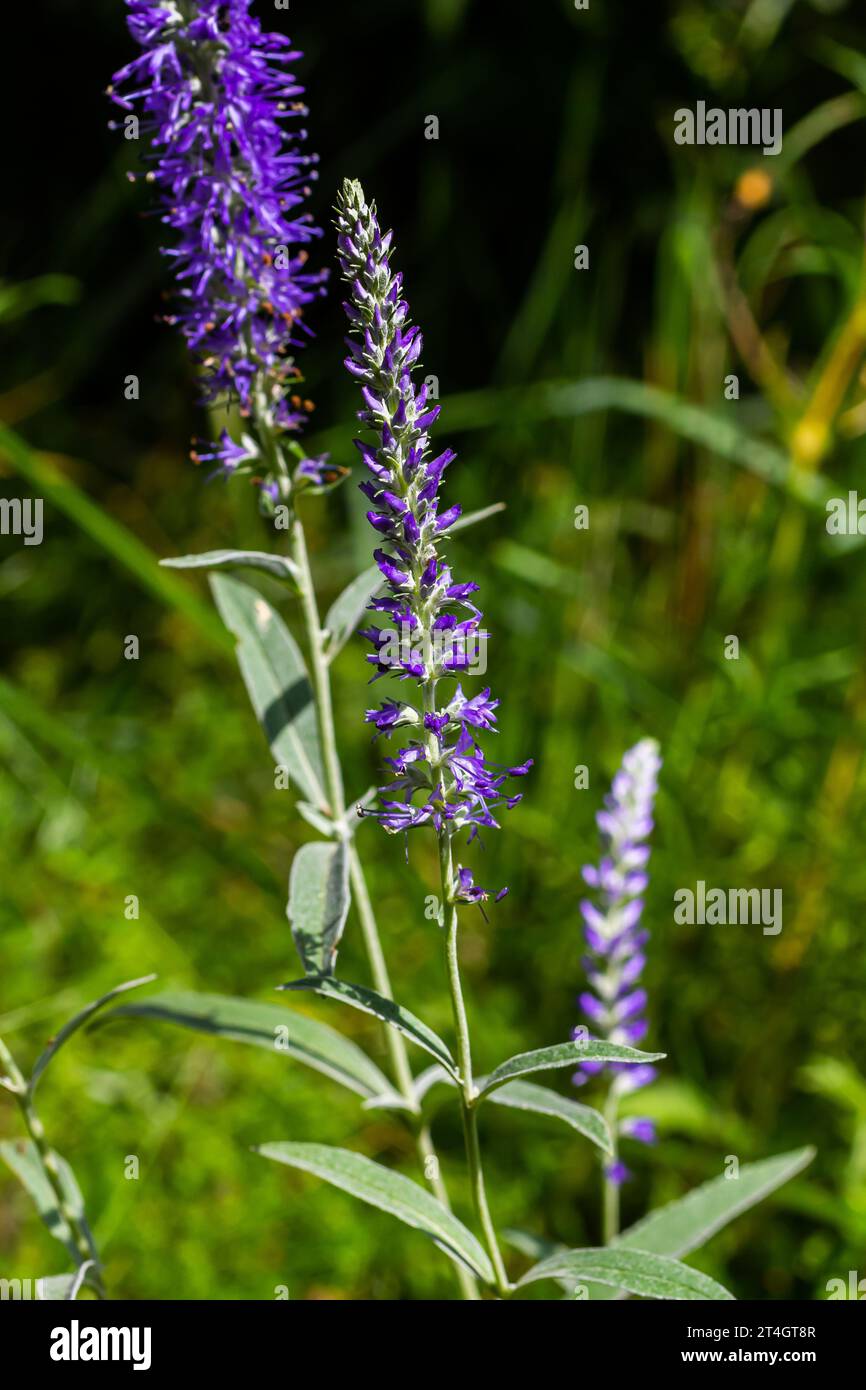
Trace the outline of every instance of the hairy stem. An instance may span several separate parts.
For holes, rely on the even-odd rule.
[[[101,1299],[105,1294],[94,1251],[87,1229],[70,1205],[62,1183],[57,1156],[48,1143],[43,1125],[33,1102],[32,1093],[6,1044],[0,1038],[0,1064],[5,1069],[7,1081],[6,1089],[15,1097],[44,1175],[57,1202],[57,1211],[67,1225],[71,1233],[79,1265],[89,1264],[94,1267],[93,1287]]]
[[[450,833],[444,826],[439,832],[440,875],[446,921],[446,949],[449,990],[457,1039],[457,1056],[461,1082],[462,1114],[466,1152],[474,1204],[494,1270],[497,1291],[501,1297],[509,1297],[511,1288],[500,1250],[487,1198],[477,1124],[476,1100],[473,1076],[469,1030],[459,970],[458,943],[459,919],[457,905],[452,900],[454,872]]]
[[[604,1110],[604,1116],[608,1123],[612,1138],[613,1152],[605,1162],[605,1173],[603,1181],[603,1240],[605,1245],[611,1244],[619,1233],[620,1219],[620,1184],[608,1175],[609,1169],[619,1161],[617,1129],[618,1109],[618,1098],[611,1086]]]
[[[292,528],[292,557],[298,568],[300,594],[315,697],[319,734],[323,752],[328,797],[333,820],[345,822],[345,799],[341,767],[337,748],[329,672],[314,585],[302,522],[296,516]],[[409,1105],[413,1116],[416,1145],[423,1170],[440,1202],[450,1210],[450,1203],[429,1126],[417,1122],[419,1107],[414,1095],[412,1073],[404,1040],[396,1030],[385,1026],[385,1037],[398,1090]],[[392,988],[371,900],[359,854],[351,841],[348,846],[350,882],[376,992],[387,998],[392,998]],[[468,1270],[456,1265],[455,1271],[464,1299],[475,1300],[480,1297],[476,1282]]]

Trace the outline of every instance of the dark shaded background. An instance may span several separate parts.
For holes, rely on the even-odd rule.
[[[447,493],[470,509],[503,499],[508,510],[454,544],[455,567],[480,579],[492,634],[490,679],[501,699],[502,759],[537,758],[525,803],[487,844],[480,879],[512,888],[490,925],[467,913],[464,950],[479,1067],[569,1034],[580,984],[579,867],[595,853],[593,815],[624,749],[646,733],[660,738],[665,758],[649,899],[652,1042],[671,1056],[640,1108],[660,1120],[660,1146],[633,1153],[625,1219],[720,1171],[727,1154],[745,1161],[814,1141],[820,1153],[808,1175],[714,1241],[698,1262],[744,1298],[826,1297],[826,1281],[862,1267],[866,1220],[866,1092],[863,1006],[863,547],[827,539],[821,490],[843,496],[861,477],[862,334],[841,366],[832,349],[862,301],[864,21],[854,4],[775,3],[525,4],[456,0],[358,5],[295,0],[290,16],[256,7],[304,48],[312,146],[322,155],[313,209],[325,230],[318,263],[332,259],[329,208],[341,177],[358,175],[397,235],[396,257],[445,402],[438,436],[460,448]],[[247,484],[207,486],[186,458],[189,438],[207,430],[181,340],[155,321],[168,280],[145,188],[124,178],[141,153],[106,128],[109,74],[133,55],[120,3],[47,0],[20,30],[21,86],[7,92],[0,416],[27,446],[2,445],[2,494],[46,496],[46,542],[37,550],[0,537],[1,1033],[26,1058],[75,1006],[122,979],[155,968],[166,982],[263,998],[296,968],[283,906],[290,855],[308,834],[273,772],[201,583],[164,577],[130,537],[156,556],[270,541]],[[266,1297],[282,1282],[298,1297],[421,1297],[451,1293],[446,1262],[384,1216],[254,1159],[247,1146],[277,1137],[343,1143],[412,1169],[406,1137],[389,1118],[365,1116],[329,1083],[226,1044],[117,1024],[67,1051],[42,1096],[48,1126],[82,1181],[115,1292],[128,1297]],[[598,1240],[596,1173],[589,1150],[544,1123],[505,1112],[484,1116],[496,1218],[572,1244]],[[437,931],[422,915],[434,876],[431,845],[416,844],[406,871],[402,845],[366,829],[365,845],[398,997],[448,1034]],[[349,463],[353,394],[341,365],[342,316],[337,292],[313,316],[317,339],[302,361],[316,409],[309,440]],[[783,108],[786,149],[776,162],[742,149],[674,146],[673,111],[696,101]],[[783,888],[785,929],[676,927],[671,895],[701,878],[711,885]],[[343,488],[308,513],[324,601],[369,560],[369,539],[354,488]],[[373,781],[376,761],[359,718],[368,698],[359,642],[335,666],[341,737],[353,795]],[[14,1273],[53,1273],[59,1257],[18,1190],[1,1180],[0,1258]],[[811,458],[797,425],[827,374],[838,389],[821,458]],[[756,370],[725,273],[733,275],[779,373]],[[448,1111],[436,1123],[449,1179],[461,1203],[459,1131]],[[344,976],[365,977],[360,943],[350,930],[340,957]],[[755,207],[739,179],[753,167],[770,179]],[[661,389],[664,400],[628,397],[610,377]],[[813,482],[810,504],[785,474],[792,460]],[[766,481],[755,440],[780,464],[780,480]],[[141,1181],[123,1181],[125,1155],[141,1156]],[[726,373],[740,375],[741,400],[722,400]],[[126,374],[141,376],[141,401],[123,400]],[[576,396],[552,395],[542,383],[585,383]],[[140,662],[122,660],[127,633],[141,638]],[[740,662],[723,660],[724,636],[740,636]],[[574,531],[576,504],[591,506],[590,531]],[[703,436],[676,400],[705,409]],[[127,894],[141,895],[141,920],[124,920]],[[590,766],[590,791],[573,789],[575,765]],[[343,1020],[375,1052],[376,1029]],[[589,272],[572,268],[578,243],[590,246]],[[0,1135],[16,1133],[10,1106],[0,1108]],[[427,115],[439,116],[440,140],[423,139]]]

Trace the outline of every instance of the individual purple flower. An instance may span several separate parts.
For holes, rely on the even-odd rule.
[[[635,1046],[641,1042],[649,1029],[645,1016],[647,993],[640,985],[649,933],[641,927],[643,897],[649,879],[646,870],[650,852],[646,842],[653,828],[652,814],[661,763],[657,741],[644,738],[625,754],[597,822],[604,843],[600,864],[583,867],[584,880],[596,893],[596,901],[583,900],[580,904],[588,953],[584,963],[589,988],[577,998],[592,1035],[614,1043]],[[585,1062],[572,1080],[580,1086],[592,1075],[608,1073],[616,1097],[648,1084],[657,1075],[653,1066],[591,1062]],[[622,1135],[648,1143],[655,1141],[654,1128],[648,1119],[626,1119],[618,1129]],[[574,1037],[585,1036],[585,1028],[577,1028]],[[623,1182],[621,1175],[610,1181]]]
[[[631,1172],[621,1160],[617,1160],[606,1165],[604,1169],[605,1178],[611,1183],[618,1187],[631,1179]]]
[[[255,440],[248,434],[243,434],[239,443],[232,440],[227,431],[223,429],[218,442],[210,444],[206,442],[194,441],[195,445],[190,455],[195,464],[213,462],[218,465],[209,475],[209,480],[217,476],[227,479],[242,471],[249,472],[251,466],[258,462],[260,458],[259,448]]]
[[[293,474],[293,483],[296,491],[307,490],[317,493],[328,491],[342,481],[351,472],[347,468],[331,463],[329,454],[325,453],[319,456],[302,458]]]
[[[439,491],[443,476],[456,455],[449,448],[433,456],[429,432],[441,409],[412,378],[419,365],[422,337],[402,296],[402,276],[389,266],[393,233],[381,233],[374,204],[367,204],[359,182],[346,180],[338,198],[336,219],[340,266],[350,289],[345,308],[352,327],[346,368],[360,386],[363,404],[358,418],[375,440],[355,442],[370,475],[360,486],[370,505],[366,516],[381,542],[373,554],[386,585],[386,595],[373,601],[370,608],[388,618],[387,628],[371,623],[362,634],[371,644],[374,679],[387,675],[419,685],[417,706],[387,702],[365,716],[381,735],[410,722],[421,727],[424,737],[389,761],[397,776],[380,791],[380,805],[373,813],[392,834],[432,823],[438,832],[468,828],[472,840],[482,827],[498,828],[497,814],[522,799],[507,788],[510,779],[527,773],[532,761],[510,768],[487,763],[478,741],[479,731],[495,731],[497,700],[491,699],[489,687],[470,699],[459,684],[447,695],[439,694],[440,681],[487,668],[482,615],[472,598],[479,588],[474,582],[456,583],[441,550],[447,533],[461,514],[458,504],[440,508]],[[455,901],[482,901],[487,895],[462,868],[452,887]]]
[[[323,291],[324,272],[308,272],[306,246],[321,234],[303,208],[316,157],[298,151],[306,132],[287,133],[308,114],[300,99],[303,89],[286,68],[301,57],[283,34],[267,33],[249,12],[251,0],[127,0],[129,29],[143,53],[116,74],[108,95],[128,113],[140,112],[142,130],[150,137],[152,167],[146,178],[158,188],[162,221],[173,234],[163,252],[173,264],[177,303],[166,321],[177,324],[202,368],[204,401],[238,400],[242,416],[254,416],[260,429],[273,433],[300,428],[310,404],[291,394],[289,383],[299,378],[292,355],[306,333],[304,307]],[[226,434],[212,452],[226,477],[248,459],[234,453]]]
[[[647,1144],[656,1143],[656,1130],[653,1121],[645,1118],[630,1117],[623,1120],[620,1125],[620,1133],[625,1137],[631,1138]]]

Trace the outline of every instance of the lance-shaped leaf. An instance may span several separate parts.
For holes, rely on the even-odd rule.
[[[663,1059],[665,1054],[641,1052],[630,1047],[602,1041],[588,1040],[587,1041],[562,1043],[515,1056],[494,1069],[486,1079],[479,1095],[484,1097],[514,1078],[538,1071],[577,1065],[586,1061],[595,1061],[640,1064],[653,1062]]]
[[[609,1126],[601,1113],[591,1107],[560,1095],[543,1086],[518,1080],[509,1082],[486,1096],[488,1100],[498,1105],[553,1117],[560,1119],[606,1153],[613,1154],[613,1144]],[[478,1085],[484,1095],[485,1078],[478,1078]]]
[[[84,1261],[76,1273],[42,1277],[36,1281],[36,1293],[37,1301],[76,1301],[82,1288],[87,1287],[95,1289],[98,1287],[95,1277],[96,1261]]]
[[[807,1167],[814,1157],[815,1149],[807,1147],[771,1158],[742,1166],[736,1179],[720,1176],[705,1183],[683,1197],[650,1214],[621,1234],[614,1243],[618,1247],[633,1248],[674,1257],[681,1257],[699,1248],[719,1230]]]
[[[31,1097],[35,1092],[39,1079],[63,1045],[71,1036],[88,1022],[94,1014],[122,994],[153,982],[157,977],[154,973],[144,977],[123,983],[89,1004],[72,1018],[49,1043],[35,1064],[28,1085],[28,1090]]]
[[[327,1025],[275,1004],[260,1003],[229,996],[173,991],[156,995],[144,1002],[115,1009],[106,1017],[105,1022],[118,1017],[136,1017],[169,1023],[207,1034],[253,1045],[300,1062],[333,1079],[365,1099],[392,1094],[392,1088],[386,1077],[358,1046]]]
[[[45,1172],[36,1146],[29,1140],[0,1142],[0,1155],[28,1193],[50,1234],[64,1245],[77,1263],[81,1260],[70,1226],[58,1208],[58,1201]],[[72,1170],[67,1162],[55,1151],[54,1156],[58,1168],[60,1185],[66,1205],[74,1219],[86,1227],[83,1198]]]
[[[37,1301],[61,1301],[74,1300],[76,1293],[77,1276],[73,1274],[63,1274],[65,1275],[46,1276],[36,1280],[36,1293]]]
[[[560,1243],[536,1235],[519,1228],[507,1227],[501,1230],[500,1234],[503,1240],[529,1258],[536,1261],[540,1261],[552,1255],[565,1252],[568,1248]]]
[[[393,1096],[386,1096],[364,1102],[363,1109],[404,1109],[421,1113],[422,1103],[432,1088],[441,1085],[447,1086],[452,1093],[459,1084],[458,1079],[437,1062],[415,1077],[412,1086],[414,1101],[410,1102],[405,1097],[399,1096],[396,1103]],[[440,1098],[446,1101],[449,1097],[445,1096]]]
[[[306,802],[299,799],[296,803],[296,808],[305,821],[322,836],[327,839],[333,838],[339,833],[340,827],[330,816],[318,810]]]
[[[426,1025],[408,1010],[370,989],[330,977],[311,977],[281,985],[282,990],[309,990],[327,998],[333,999],[370,1014],[392,1027],[432,1055],[452,1077],[457,1077],[457,1067],[445,1043]]]
[[[458,1084],[456,1078],[447,1072],[437,1063],[415,1077],[413,1084],[413,1092],[416,1101],[420,1104],[433,1087],[440,1084],[444,1084],[452,1088]]]
[[[501,1232],[502,1238],[514,1248],[534,1261],[540,1261],[558,1253],[567,1253],[568,1247],[561,1243],[544,1238],[518,1228],[504,1228]],[[605,1298],[616,1299],[616,1290],[604,1285],[589,1285],[591,1299],[601,1295]],[[556,1282],[566,1291],[564,1297],[573,1298],[575,1286],[573,1280],[566,1278],[557,1278]]]
[[[328,809],[324,789],[325,782],[313,694],[302,654],[283,621],[272,607],[254,588],[230,576],[218,574],[211,576],[210,582],[217,606],[224,623],[237,639],[237,659],[254,709],[270,746],[276,764],[286,768],[288,775],[311,803],[324,810]]]
[[[603,1248],[568,1250],[551,1255],[529,1270],[519,1282],[518,1287],[543,1279],[591,1281],[607,1285],[649,1299],[672,1300],[732,1300],[733,1296],[721,1285],[706,1275],[670,1258],[639,1250],[623,1249],[608,1246]]]
[[[266,1158],[314,1174],[365,1202],[386,1212],[426,1235],[453,1260],[466,1266],[485,1283],[493,1284],[494,1275],[489,1258],[474,1235],[431,1194],[407,1177],[391,1170],[358,1153],[325,1145],[309,1143],[278,1142],[258,1146],[255,1151]]]
[[[347,847],[343,840],[336,842],[314,842],[303,845],[293,859],[290,876],[287,912],[295,942],[304,968],[309,974],[319,976],[332,974],[336,965],[337,947],[343,932],[350,903]]]
[[[291,581],[295,586],[298,573],[297,566],[287,557],[266,552],[222,549],[202,553],[162,559],[159,563],[164,567],[182,569],[252,568],[266,573],[283,581]]]

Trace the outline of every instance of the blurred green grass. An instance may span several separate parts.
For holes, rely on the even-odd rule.
[[[579,867],[595,853],[594,813],[624,748],[646,733],[660,738],[665,758],[648,900],[651,1042],[670,1053],[660,1083],[640,1100],[660,1118],[659,1148],[633,1155],[625,1220],[720,1171],[728,1153],[745,1160],[816,1141],[819,1159],[806,1176],[717,1238],[699,1262],[743,1297],[823,1297],[827,1280],[859,1267],[866,1235],[866,1024],[863,1013],[864,555],[830,544],[823,525],[823,499],[857,487],[863,469],[861,344],[818,457],[799,428],[862,294],[864,23],[849,6],[669,3],[661,7],[552,5],[532,17],[506,2],[492,31],[480,3],[428,3],[407,19],[390,0],[369,13],[341,3],[326,40],[314,6],[297,6],[291,33],[306,51],[312,134],[324,157],[315,210],[324,221],[338,176],[360,173],[397,234],[398,257],[445,401],[439,436],[460,448],[448,489],[468,510],[502,499],[508,510],[452,544],[456,571],[479,578],[492,635],[489,677],[501,699],[501,759],[537,758],[525,801],[479,855],[482,882],[512,886],[489,925],[467,913],[463,949],[479,1067],[568,1035],[580,986]],[[203,584],[158,570],[156,556],[270,541],[246,488],[207,487],[185,459],[186,439],[203,430],[181,345],[151,323],[162,285],[157,225],[127,185],[99,91],[130,50],[116,4],[75,17],[92,41],[78,70],[59,74],[70,105],[68,130],[55,131],[59,216],[46,220],[35,172],[18,153],[19,223],[2,240],[6,286],[67,277],[8,299],[0,414],[21,444],[0,434],[3,492],[46,496],[46,542],[34,549],[0,537],[3,674],[0,690],[1,1032],[26,1061],[73,1008],[123,979],[154,969],[165,983],[264,998],[296,969],[284,907],[290,856],[309,833],[273,772]],[[129,1022],[79,1037],[61,1055],[40,1096],[48,1131],[77,1171],[117,1296],[267,1298],[283,1283],[294,1297],[449,1297],[448,1263],[416,1236],[340,1194],[261,1162],[248,1146],[278,1138],[345,1143],[413,1171],[409,1141],[390,1117],[363,1113],[337,1086],[251,1050]],[[545,1122],[497,1110],[483,1118],[496,1220],[575,1243],[598,1239],[596,1172],[588,1148]],[[423,913],[434,870],[431,845],[402,846],[365,826],[361,836],[398,997],[449,1037],[438,933]],[[750,208],[736,195],[750,152],[674,148],[671,111],[696,98],[784,107],[786,140],[764,203]],[[783,888],[784,932],[676,927],[671,895],[698,880]],[[310,438],[349,462],[353,396],[339,365],[340,310],[335,292],[304,364],[317,407]],[[361,502],[349,486],[308,511],[323,608],[370,555]],[[358,642],[335,665],[335,700],[350,795],[373,782],[377,763],[359,716],[368,700]],[[0,1264],[20,1276],[58,1271],[63,1259],[5,1173],[0,1175]],[[457,1117],[443,1109],[435,1130],[459,1210],[467,1212]],[[402,67],[399,91],[367,83],[355,56],[363,44]],[[367,979],[359,940],[350,929],[339,958],[346,978]],[[352,1014],[339,1022],[384,1061],[377,1029]],[[125,404],[120,382],[132,369],[142,374],[142,401]],[[442,115],[440,142],[422,140],[426,112]],[[573,246],[591,246],[591,272],[574,272]],[[125,634],[140,636],[141,660],[122,660]],[[0,1106],[0,1136],[17,1134],[12,1106]],[[726,634],[740,636],[740,662],[722,659]],[[740,375],[741,400],[723,400],[727,373]],[[575,505],[590,506],[590,530],[574,530]],[[574,790],[575,765],[590,766],[590,790]],[[56,0],[50,22],[66,33],[72,20]],[[141,1158],[139,1181],[123,1178],[128,1154]],[[128,894],[141,897],[139,920],[123,915]]]

